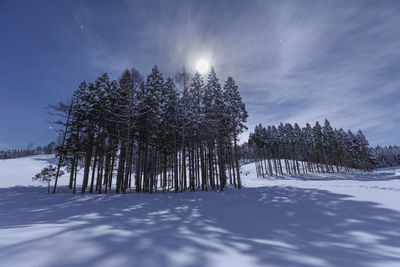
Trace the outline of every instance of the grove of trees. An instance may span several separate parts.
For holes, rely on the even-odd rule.
[[[317,121],[313,127],[307,123],[305,127],[301,128],[296,122],[293,126],[289,123],[281,124],[277,126],[270,126],[264,127],[260,124],[256,126],[254,132],[249,135],[248,147],[253,150],[249,152],[255,159],[256,168],[258,177],[264,177],[267,175],[283,175],[284,173],[293,174],[320,172],[335,172],[335,171],[356,169],[368,171],[374,167],[374,161],[367,141],[361,130],[355,135],[350,130],[346,132],[342,129],[333,129],[328,120],[326,119],[322,127]]]
[[[236,187],[241,188],[238,153],[238,136],[245,128],[247,113],[234,79],[230,77],[221,85],[213,68],[205,82],[199,72],[192,76],[184,69],[176,75],[175,79],[169,78],[165,79],[159,69],[155,66],[145,80],[136,69],[124,71],[118,80],[111,80],[108,74],[104,74],[93,82],[82,82],[68,103],[59,103],[51,107],[60,116],[58,122],[62,128],[58,155],[59,159],[53,191],[55,194],[61,167],[65,166],[69,172],[69,186],[74,194],[77,190],[77,171],[83,167],[83,176],[82,183],[79,187],[81,193],[90,192],[106,193],[113,189],[118,193],[134,190],[138,192],[172,191],[177,192],[203,190],[223,190],[227,183],[232,184]]]
[[[51,154],[56,153],[56,142],[53,141],[47,145],[42,146],[38,146],[35,148],[33,148],[33,143],[29,144],[26,149],[18,149],[4,150],[0,150],[0,159],[6,159],[23,157],[35,155],[46,154]]]
[[[378,146],[376,147],[371,149],[372,151],[372,155],[374,156],[375,164],[376,162],[376,167],[385,167],[400,166],[400,147],[398,146],[388,146],[380,147],[382,146]]]

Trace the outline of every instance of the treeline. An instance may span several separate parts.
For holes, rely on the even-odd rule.
[[[77,172],[81,165],[83,169],[83,179],[80,193],[90,192],[107,193],[114,185],[117,193],[133,189],[139,192],[148,192],[172,190],[176,192],[188,190],[223,190],[227,182],[240,189],[241,185],[237,147],[238,136],[245,128],[247,113],[234,80],[231,76],[221,85],[214,70],[210,70],[206,84],[198,72],[193,77],[185,70],[176,74],[175,79],[165,78],[156,66],[144,81],[138,70],[125,70],[118,80],[110,80],[109,74],[104,74],[95,81],[88,83],[84,81],[74,93],[70,103],[60,103],[51,107],[62,116],[58,122],[63,128],[58,154],[60,159],[58,166],[53,194],[56,190],[60,167],[66,166],[69,171],[69,185],[75,194],[77,183]]]
[[[346,132],[342,129],[337,130],[332,128],[329,121],[325,120],[323,127],[318,122],[312,127],[307,123],[305,127],[301,128],[296,122],[293,126],[289,123],[281,123],[278,127],[274,126],[263,127],[261,124],[255,127],[254,133],[250,133],[248,142],[249,146],[253,151],[249,153],[255,160],[258,177],[264,177],[267,175],[283,175],[284,173],[295,174],[321,172],[337,172],[341,170],[346,170],[357,169],[367,171],[372,170],[374,164],[369,147],[369,143],[360,129],[357,134],[353,134],[350,130]]]
[[[46,154],[51,154],[56,153],[56,142],[52,142],[47,145],[42,146],[38,146],[35,148],[33,148],[33,144],[29,144],[27,148],[26,149],[22,149],[16,150],[18,149],[8,150],[0,150],[0,159],[7,159],[23,157],[35,155]]]
[[[378,146],[376,147],[371,149],[372,154],[373,154],[376,166],[380,168],[387,167],[400,166],[400,147],[398,146],[386,146],[384,147]]]

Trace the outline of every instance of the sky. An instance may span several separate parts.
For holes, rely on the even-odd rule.
[[[1,0],[0,5],[0,149],[24,148],[29,144],[42,145],[56,139],[54,120],[46,111],[46,106],[69,98],[82,80],[92,81],[106,71],[115,80],[126,69],[134,67],[145,77],[154,65],[158,66],[165,77],[172,76],[184,65],[192,71],[200,60],[209,61],[214,67],[222,84],[231,75],[236,81],[249,113],[247,125],[250,131],[257,124],[274,125],[284,122],[304,124],[329,119],[333,127],[363,131],[371,145],[400,145],[400,1],[314,1],[310,0],[276,1],[186,1],[182,0],[172,1],[93,1],[35,1]],[[247,132],[240,139],[246,140]]]

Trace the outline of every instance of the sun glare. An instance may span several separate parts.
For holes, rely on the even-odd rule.
[[[205,74],[209,69],[209,62],[207,60],[203,59],[199,60],[196,66],[197,71],[202,74]]]

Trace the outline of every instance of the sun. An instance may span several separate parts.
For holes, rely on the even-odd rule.
[[[209,70],[209,62],[207,60],[203,59],[202,59],[197,62],[196,68],[199,73],[204,74]]]

